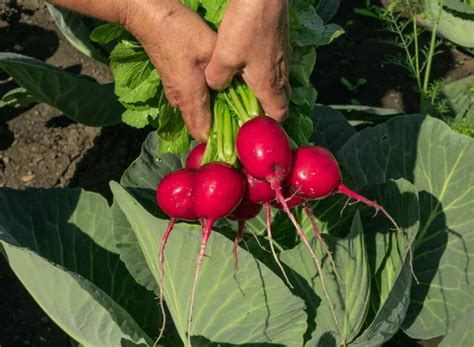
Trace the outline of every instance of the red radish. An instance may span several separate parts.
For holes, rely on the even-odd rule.
[[[266,213],[266,220],[267,232],[269,240],[271,250],[272,254],[284,277],[288,285],[292,288],[292,286],[282,265],[279,260],[274,248],[271,227],[271,215],[270,202],[273,202],[275,198],[275,191],[267,181],[257,179],[249,174],[244,170],[244,173],[247,181],[247,185],[246,198],[251,201],[258,203],[263,203],[264,208]]]
[[[342,183],[342,178],[339,166],[336,160],[330,151],[322,147],[316,146],[308,146],[299,148],[294,152],[292,168],[286,182],[289,188],[299,196],[308,200],[315,200],[324,198],[334,193],[340,193],[374,208],[384,214],[399,231],[398,225],[383,207],[351,190]]]
[[[206,144],[202,143],[195,146],[194,147],[188,154],[185,167],[189,169],[194,169],[198,170],[201,165],[202,159],[206,148]]]
[[[251,201],[245,197],[244,197],[241,202],[238,206],[227,218],[228,218],[235,221],[245,221],[253,218],[258,215],[261,209],[262,205]]]
[[[160,275],[159,281],[160,299],[160,305],[163,317],[162,327],[157,341],[163,336],[166,320],[166,313],[164,308],[163,297],[164,265],[164,251],[168,238],[177,219],[186,220],[196,220],[197,217],[194,211],[193,202],[193,188],[195,176],[195,170],[187,169],[180,169],[166,175],[160,182],[157,187],[156,194],[156,199],[158,204],[162,211],[170,217],[170,221],[161,241],[159,253]]]
[[[339,166],[336,160],[330,151],[320,146],[306,146],[297,149],[293,154],[293,162],[291,171],[287,178],[286,183],[290,189],[299,196],[308,200],[316,200],[324,198],[335,193],[339,193],[374,208],[377,212],[381,211],[385,216],[393,225],[397,231],[401,231],[398,225],[389,213],[380,205],[353,191],[342,183],[342,178]],[[307,209],[306,212],[310,220],[314,219],[311,209]],[[417,282],[417,279],[412,268],[412,273]],[[411,260],[412,254],[411,249],[409,249]]]
[[[315,254],[306,236],[301,227],[287,205],[282,193],[282,182],[286,177],[291,169],[292,159],[292,152],[287,134],[281,126],[274,120],[266,116],[258,116],[243,124],[237,135],[236,142],[237,153],[240,160],[245,169],[249,174],[258,179],[267,181],[274,190],[277,199],[295,227],[297,233],[309,251],[320,275],[320,279],[323,291],[330,305],[331,312],[339,332],[341,332],[331,299],[326,288],[320,263]]]
[[[172,218],[186,220],[196,220],[197,217],[194,211],[193,202],[193,187],[196,171],[191,169],[180,169],[166,175],[160,182],[156,191],[156,199],[159,206],[164,213]]]
[[[190,310],[188,320],[188,342],[190,342],[191,334],[192,313],[193,309],[196,289],[206,246],[214,224],[215,220],[228,216],[238,206],[245,194],[245,181],[243,175],[229,165],[222,163],[209,163],[199,168],[195,175],[193,189],[193,206],[197,217],[201,220],[202,228],[202,239],[197,261],[193,286],[191,296]]]
[[[244,170],[244,173],[246,178],[247,184],[246,197],[251,201],[257,203],[261,203],[273,201],[275,198],[275,192],[269,183],[265,181],[257,179],[249,174]]]
[[[238,246],[243,236],[245,225],[245,221],[249,220],[257,216],[261,209],[262,205],[257,203],[255,203],[244,197],[239,205],[227,218],[238,222],[238,230],[233,244],[234,266],[234,276],[238,269]]]
[[[246,170],[250,175],[258,179],[267,181],[273,185],[275,181],[278,185],[285,178],[291,168],[292,154],[288,136],[278,122],[267,116],[258,116],[243,124],[237,135],[236,142],[236,146],[239,159]]]

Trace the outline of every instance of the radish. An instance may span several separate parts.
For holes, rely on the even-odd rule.
[[[206,246],[214,224],[216,220],[228,216],[239,204],[243,198],[245,193],[245,181],[243,175],[229,165],[222,163],[210,163],[200,167],[197,171],[194,178],[193,193],[193,206],[196,216],[200,219],[202,226],[202,235],[201,244],[197,260],[194,281],[191,296],[190,310],[188,318],[188,342],[190,342],[191,334],[192,313],[193,309],[196,289]]]
[[[269,183],[265,181],[259,180],[249,174],[244,170],[245,177],[247,182],[246,198],[251,201],[258,203],[263,203],[265,211],[266,217],[266,224],[267,232],[269,240],[271,252],[286,281],[288,285],[292,288],[292,286],[282,265],[279,260],[273,245],[273,240],[271,228],[271,214],[270,203],[274,203],[275,196],[275,192]]]
[[[320,146],[307,146],[296,149],[293,154],[293,162],[291,170],[285,182],[293,193],[304,199],[309,200],[317,200],[325,198],[333,194],[337,193],[345,195],[350,198],[374,208],[376,212],[381,211],[385,216],[393,225],[397,231],[401,231],[398,225],[389,213],[380,205],[353,191],[343,184],[340,168],[336,160],[330,151]],[[305,210],[312,224],[316,234],[320,239],[320,234],[317,228],[311,208],[306,208]],[[417,279],[413,270],[414,269],[410,269],[416,281]],[[411,248],[409,248],[410,260],[412,257]],[[321,242],[324,247],[326,245]]]
[[[164,267],[164,249],[169,236],[177,219],[191,221],[197,219],[193,205],[193,187],[196,171],[191,169],[180,169],[166,175],[160,182],[157,187],[156,194],[156,201],[163,212],[170,217],[170,221],[161,241],[159,253],[160,275],[159,281],[160,301],[160,305],[163,318],[162,326],[157,341],[163,336],[166,320],[166,313],[164,308],[163,297]]]
[[[206,144],[202,143],[197,145],[189,152],[189,153],[187,157],[185,167],[189,169],[194,169],[198,170],[201,165],[202,160],[206,148]]]
[[[351,190],[342,183],[342,178],[339,166],[336,160],[329,150],[319,146],[306,146],[297,149],[294,153],[292,168],[287,178],[286,183],[292,192],[296,194],[300,197],[309,200],[316,200],[325,198],[335,193],[339,193],[361,202],[382,212],[393,225],[399,230],[398,225],[387,211],[383,207],[376,203]]]
[[[233,244],[234,266],[234,276],[238,269],[238,246],[243,236],[245,225],[245,221],[249,220],[257,216],[261,209],[262,205],[251,201],[244,197],[239,205],[227,218],[234,221],[238,221],[238,230]]]
[[[288,207],[282,193],[282,182],[287,176],[291,168],[292,160],[292,152],[287,134],[278,122],[267,116],[258,116],[243,124],[237,135],[236,142],[237,154],[244,168],[251,176],[269,183],[274,191],[277,199],[295,227],[298,235],[301,239],[310,253],[320,275],[320,279],[323,291],[329,303],[332,315],[339,332],[341,332],[335,312],[334,307],[326,288],[323,276],[321,265],[309,243],[307,238],[296,219]],[[269,223],[269,217],[267,217],[267,226]]]
[[[258,116],[243,124],[238,133],[236,141],[237,154],[242,164],[248,173],[255,178],[269,182],[274,190],[278,187],[287,175],[291,167],[292,153],[288,137],[284,130],[276,121],[269,117],[265,116]]]
[[[269,183],[265,181],[257,179],[249,174],[244,170],[243,170],[246,179],[247,185],[246,195],[247,199],[253,202],[258,203],[272,202],[275,198],[275,192]]]

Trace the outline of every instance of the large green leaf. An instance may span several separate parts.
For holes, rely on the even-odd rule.
[[[89,37],[94,26],[99,24],[99,22],[95,23],[93,22],[97,21],[93,19],[72,11],[46,3],[48,10],[53,18],[60,31],[75,48],[85,55],[98,60],[107,64],[108,59],[104,51],[90,41]]]
[[[462,316],[456,324],[453,330],[446,335],[441,343],[438,347],[472,347],[474,344],[474,329],[472,329],[472,325],[474,321],[474,310],[471,311]]]
[[[332,238],[328,236],[326,239],[332,250],[335,263],[339,273],[342,277],[343,284],[339,284],[332,272],[331,265],[325,254],[314,239],[312,245],[315,250],[318,259],[322,259],[325,284],[331,300],[335,306],[335,310],[342,336],[340,335],[331,313],[329,303],[322,290],[319,275],[311,257],[304,244],[300,244],[293,249],[280,253],[281,260],[294,271],[290,273],[296,292],[305,299],[308,308],[310,327],[313,332],[311,341],[306,346],[313,346],[316,341],[329,334],[337,336],[338,343],[326,344],[331,347],[352,341],[358,334],[364,321],[369,303],[370,281],[370,272],[367,254],[360,217],[357,213],[354,218],[349,235],[343,239]]]
[[[340,4],[340,0],[319,0],[318,2],[317,0],[316,10],[318,14],[324,21],[326,23],[333,18],[336,13],[338,9]]]
[[[210,256],[204,260],[197,292],[193,318],[192,336],[201,336],[215,343],[246,344],[257,346],[261,344],[292,346],[301,346],[303,342],[303,334],[306,329],[306,316],[302,300],[294,296],[277,276],[247,252],[239,249],[239,272],[233,278],[232,242],[218,233],[212,233],[206,253]],[[189,301],[194,273],[195,263],[200,243],[200,227],[179,222],[175,227],[169,239],[165,253],[165,299],[180,336],[185,340],[189,307]],[[154,278],[158,279],[158,271],[157,252],[168,221],[151,216],[129,193],[116,183],[112,183],[111,187],[115,198],[132,226],[149,267],[152,271]]]
[[[411,337],[427,339],[445,334],[450,330],[457,319],[474,307],[473,293],[474,273],[473,257],[474,249],[474,213],[474,146],[474,140],[466,136],[457,134],[441,121],[430,117],[418,116],[405,116],[394,118],[381,125],[363,130],[351,138],[339,152],[339,157],[360,184],[382,183],[389,179],[404,177],[414,184],[419,193],[420,205],[420,232],[417,238],[414,262],[415,272],[421,283],[412,285],[410,305],[404,325],[405,330]]]
[[[143,255],[134,232],[131,228],[130,224],[115,200],[113,201],[112,210],[114,221],[114,225],[113,232],[120,255],[121,260],[124,262],[129,272],[139,284],[151,291],[156,291],[157,285]]]
[[[111,212],[105,199],[97,194],[74,189],[54,189],[48,190],[36,189],[21,191],[2,189],[0,193],[0,203],[3,207],[0,211],[0,240],[10,265],[22,283],[47,314],[70,336],[83,345],[119,345],[127,341],[137,343],[149,343],[150,339],[141,328],[156,334],[159,324],[159,311],[155,303],[153,295],[137,284],[128,273],[117,255],[106,250],[96,244],[106,245],[112,227]]]
[[[364,220],[364,229],[370,262],[370,267],[373,274],[371,297],[371,310],[365,324],[366,328],[350,346],[364,347],[379,346],[391,338],[399,329],[404,320],[410,300],[411,276],[409,250],[419,229],[420,214],[419,210],[418,193],[413,185],[403,179],[395,181],[390,181],[385,184],[370,187],[363,193],[373,198],[385,207],[391,214],[403,231],[403,234],[394,230],[392,226],[383,215],[379,214],[375,219],[371,217]]]
[[[0,67],[8,73],[19,85],[23,87],[32,95],[35,100],[47,103],[56,108],[75,121],[84,124],[94,126],[102,126],[120,123],[123,107],[118,101],[114,93],[114,84],[99,84],[88,76],[72,74],[53,66],[29,57],[13,53],[0,53]]]
[[[459,12],[443,10],[442,8],[437,33],[458,45],[466,47],[474,47],[474,22],[472,14],[463,13],[461,16]],[[440,4],[439,0],[429,0],[421,2],[423,3],[424,16],[419,18],[422,25],[432,28],[440,12]]]
[[[462,2],[466,0],[446,0],[442,3],[444,7],[455,12],[459,12],[459,14],[470,15],[474,15],[474,5],[473,7],[472,1],[468,0],[472,3],[471,4],[466,3]]]
[[[328,106],[320,105],[315,105],[311,116],[313,123],[313,133],[310,140],[313,144],[325,147],[334,153],[355,133],[354,129],[340,112]]]

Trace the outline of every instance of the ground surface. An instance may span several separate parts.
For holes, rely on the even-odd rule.
[[[109,197],[108,182],[113,179],[118,180],[122,172],[137,155],[148,130],[140,131],[121,126],[99,129],[72,123],[59,112],[45,104],[38,104],[26,110],[0,109],[0,186],[16,188],[37,187],[80,187],[99,192]],[[417,99],[412,82],[401,69],[384,63],[388,56],[395,53],[394,49],[378,42],[384,34],[378,21],[354,15],[352,2],[343,1],[343,5],[334,21],[346,28],[347,34],[329,46],[319,49],[317,65],[312,79],[319,92],[318,102],[326,104],[350,104],[354,99],[365,105],[389,107],[410,112],[417,112]],[[102,82],[111,81],[111,76],[107,67],[82,55],[71,46],[57,30],[42,1],[32,0],[16,1],[0,1],[0,51],[11,51],[31,56],[72,71],[87,74]],[[0,258],[0,346],[70,346],[67,337],[45,316],[11,272],[4,259]],[[438,57],[434,65],[434,75],[452,80],[464,77],[474,72],[474,60],[453,48],[447,48],[444,54]],[[356,91],[349,92],[340,82],[341,76],[353,82],[359,78],[365,78],[368,82]],[[8,77],[0,72],[0,95],[15,86]],[[417,345],[401,334],[390,345]]]

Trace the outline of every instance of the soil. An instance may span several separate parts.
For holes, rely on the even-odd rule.
[[[4,108],[0,110],[0,186],[22,189],[29,187],[79,187],[98,192],[110,198],[109,180],[119,180],[122,172],[139,153],[141,145],[150,129],[139,131],[122,125],[105,128],[97,128],[76,124],[51,107],[45,104],[38,104],[26,109]],[[312,79],[319,93],[318,102],[325,104],[349,104],[359,102],[364,105],[388,107],[407,112],[416,112],[418,103],[412,80],[398,67],[385,63],[388,57],[397,53],[396,49],[379,42],[387,35],[377,20],[358,16],[353,12],[354,4],[349,1],[342,1],[341,8],[333,21],[345,28],[346,34],[327,47],[318,49],[318,59]],[[87,74],[100,82],[109,82],[112,76],[107,66],[83,55],[71,46],[57,29],[43,2],[38,0],[0,1],[0,50],[25,54],[77,73]],[[69,339],[40,309],[11,271],[4,259],[0,258],[0,347],[29,345],[34,346],[70,346]],[[446,46],[443,54],[436,58],[433,73],[436,78],[455,80],[474,73],[474,60],[453,47]],[[0,96],[16,86],[8,76],[0,71]],[[352,82],[360,78],[366,79],[367,83],[350,92],[340,81],[342,76]],[[400,333],[388,345],[418,345]]]

